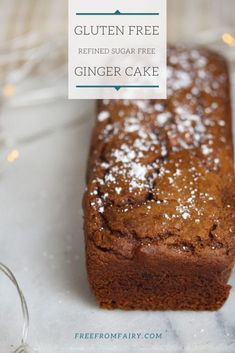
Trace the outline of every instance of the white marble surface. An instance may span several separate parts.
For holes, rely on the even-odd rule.
[[[0,260],[13,270],[26,296],[30,313],[30,325],[29,344],[39,353],[99,352],[126,353],[130,352],[187,353],[235,353],[235,287],[223,308],[217,312],[130,312],[101,310],[96,305],[87,283],[84,265],[84,248],[82,222],[81,200],[84,188],[84,178],[89,137],[93,119],[93,106],[91,102],[61,100],[42,105],[25,108],[4,107],[2,113],[2,120],[5,132],[12,140],[12,146],[18,147],[20,158],[14,164],[4,164],[4,170],[0,177]],[[11,352],[19,342],[22,322],[19,301],[12,285],[0,272],[0,352]],[[162,333],[162,339],[102,340],[74,340],[75,332],[128,332],[137,333],[154,332]],[[235,286],[235,275],[229,282]],[[2,161],[5,151],[1,151]]]

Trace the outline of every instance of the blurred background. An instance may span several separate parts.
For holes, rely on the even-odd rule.
[[[6,152],[0,156],[0,172],[1,170],[1,162],[5,162],[9,151],[19,144],[19,135],[23,138],[46,129],[50,129],[57,128],[60,120],[64,121],[63,117],[55,118],[52,113],[49,118],[41,120],[40,105],[58,101],[65,106],[82,110],[86,103],[67,101],[67,6],[68,2],[64,0],[0,0],[0,21],[1,25],[0,40],[0,146],[8,148]],[[222,52],[229,60],[231,67],[232,80],[234,83],[235,44],[235,0],[168,0],[168,40],[171,44],[184,42],[190,45],[196,44],[208,46]],[[29,119],[24,117],[22,110],[15,115],[15,109],[34,106],[33,117]],[[64,119],[68,122],[68,113]],[[18,157],[18,152],[12,155]]]
[[[11,97],[11,104],[18,105],[37,103],[42,100],[48,100],[67,96],[67,0],[0,0],[1,9],[0,14],[1,31],[0,36],[0,73],[1,91],[3,99]],[[235,59],[235,0],[168,0],[168,40],[172,43],[186,42],[190,44],[196,43],[211,46],[223,52],[232,63]],[[31,82],[32,77],[36,79]]]

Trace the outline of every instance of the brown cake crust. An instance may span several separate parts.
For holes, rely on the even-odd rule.
[[[92,137],[87,179],[87,190],[84,197],[84,223],[86,246],[86,259],[89,282],[100,306],[107,308],[166,310],[190,309],[195,310],[215,310],[222,306],[229,294],[230,287],[227,283],[235,260],[235,198],[231,114],[228,70],[225,60],[219,55],[205,49],[168,48],[168,100],[125,100],[99,101],[97,121]]]

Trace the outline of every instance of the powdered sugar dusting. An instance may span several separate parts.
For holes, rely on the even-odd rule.
[[[109,118],[110,117],[110,113],[107,111],[103,111],[99,113],[98,116],[98,121],[102,122],[103,121]]]
[[[226,143],[223,133],[226,124],[224,120],[218,119],[218,105],[217,100],[220,84],[224,79],[222,74],[216,78],[207,70],[208,58],[200,50],[189,50],[169,51],[168,82],[168,91],[169,101],[143,100],[123,100],[120,108],[120,102],[108,101],[103,101],[103,109],[98,115],[98,122],[105,123],[97,138],[103,145],[102,157],[95,167],[99,172],[94,181],[97,190],[93,190],[91,206],[96,208],[102,214],[111,201],[113,192],[117,202],[129,202],[126,200],[144,197],[146,204],[146,212],[152,209],[150,205],[154,203],[160,207],[173,199],[175,203],[174,213],[164,213],[164,222],[179,219],[186,223],[195,217],[195,224],[199,224],[204,212],[203,204],[214,203],[215,201],[210,192],[200,192],[198,186],[200,182],[210,170],[217,171],[220,166],[220,160],[215,149],[214,131],[220,132],[220,144]],[[183,159],[178,161],[173,167],[169,165],[170,156],[174,156],[184,151],[189,156],[194,155],[196,162],[187,170],[183,164]],[[198,99],[202,93],[211,96],[206,107],[203,99]],[[113,115],[111,109],[118,109],[118,113]],[[129,208],[125,207],[122,212],[128,213]],[[205,168],[205,174],[201,173],[200,168]],[[200,198],[200,203],[195,202]],[[189,176],[184,177],[188,172]],[[146,197],[150,198],[146,202]]]

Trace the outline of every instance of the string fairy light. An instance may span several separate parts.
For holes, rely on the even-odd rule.
[[[16,149],[14,149],[8,153],[7,157],[7,161],[11,163],[16,161],[19,157],[19,151]]]
[[[222,36],[222,38],[224,42],[225,43],[232,47],[234,47],[235,45],[235,37],[228,33],[224,33]]]
[[[14,275],[10,269],[5,265],[2,263],[0,263],[0,271],[4,274],[5,274],[8,279],[13,283],[16,289],[19,296],[23,316],[23,320],[22,337],[20,346],[12,353],[36,353],[32,348],[28,346],[27,341],[28,334],[29,328],[29,313],[25,297]]]
[[[2,89],[2,92],[3,96],[7,98],[8,97],[10,97],[14,95],[16,89],[15,85],[11,84],[5,84]]]

